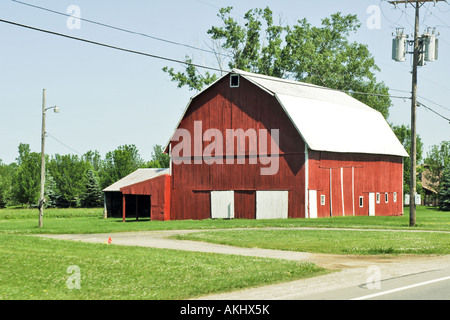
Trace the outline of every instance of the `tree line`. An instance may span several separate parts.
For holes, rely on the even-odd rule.
[[[428,188],[432,188],[434,192],[432,196],[441,210],[450,211],[450,141],[442,141],[439,145],[432,145],[424,157],[423,144],[419,135],[417,137],[417,149],[416,153],[418,166],[417,171],[418,176],[416,188],[418,193],[424,198],[425,192],[424,188],[425,180]],[[390,125],[397,137],[409,155],[411,144],[411,132],[410,127],[405,125],[395,126]],[[404,194],[409,194],[410,188],[410,158],[404,158],[403,183]]]
[[[108,152],[103,159],[98,151],[88,151],[82,156],[70,154],[64,155],[57,154],[51,157],[46,155],[46,164],[45,203],[46,207],[57,207],[61,208],[72,207],[99,207],[103,205],[102,190],[108,186],[126,176],[139,168],[167,168],[169,164],[169,156],[164,153],[161,145],[155,145],[150,162],[142,159],[136,145],[123,145],[114,150]],[[28,208],[37,206],[39,200],[41,167],[41,154],[30,150],[29,144],[21,143],[18,148],[18,156],[15,163],[5,164],[0,160],[0,208],[21,205]]]

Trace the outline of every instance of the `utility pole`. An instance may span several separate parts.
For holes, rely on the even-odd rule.
[[[45,130],[46,110],[53,109],[55,113],[59,113],[59,108],[56,106],[46,108],[46,89],[43,89],[42,108],[42,121],[41,144],[41,176],[40,195],[38,207],[39,207],[39,228],[43,228],[43,217],[45,201],[44,195],[45,191],[45,136],[46,132]]]
[[[414,42],[413,60],[412,81],[411,115],[411,145],[410,160],[411,164],[410,173],[410,203],[409,210],[410,214],[409,219],[409,226],[414,227],[416,223],[416,205],[415,201],[416,189],[416,177],[417,145],[416,147],[417,139],[416,122],[417,100],[417,70],[419,58],[419,41],[418,37],[419,31],[419,19],[420,7],[418,2],[416,2],[415,9],[415,19]]]
[[[45,122],[45,115],[46,111],[45,107],[46,103],[46,89],[43,89],[42,108],[42,121],[41,144],[41,183],[40,187],[39,210],[39,228],[43,228],[43,213],[45,200],[44,200],[45,178]]]
[[[410,170],[410,184],[409,225],[411,227],[415,226],[416,222],[416,204],[415,204],[416,188],[417,140],[416,121],[417,101],[417,70],[419,63],[419,58],[423,53],[423,42],[419,34],[419,21],[420,7],[427,2],[432,2],[434,3],[446,0],[427,0],[413,1],[403,0],[401,1],[390,1],[388,2],[394,5],[403,4],[407,5],[410,4],[415,8],[415,17],[413,53],[412,85],[411,110],[411,139],[410,162],[411,163]]]

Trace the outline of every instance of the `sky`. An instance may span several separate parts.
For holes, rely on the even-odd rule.
[[[46,154],[83,154],[90,150],[98,150],[102,157],[119,146],[127,144],[135,144],[143,159],[149,162],[154,144],[165,145],[173,132],[189,100],[197,92],[184,88],[179,88],[162,69],[166,66],[182,71],[184,66],[179,63],[115,50],[36,31],[0,22],[0,159],[6,164],[16,161],[19,143],[29,144],[32,151],[41,152],[42,91],[46,88],[46,107],[58,106],[61,113],[46,112]],[[139,35],[124,32],[35,8],[10,0],[0,0],[0,19],[119,47],[177,60],[184,60],[186,56],[192,57],[195,63],[211,67],[217,67],[215,55],[178,44],[183,44],[206,50],[212,43],[207,30],[222,23],[217,14],[221,7],[233,6],[233,16],[241,22],[249,9],[270,7],[276,20],[292,26],[300,19],[306,18],[312,25],[319,26],[322,20],[334,13],[356,14],[361,24],[360,29],[350,39],[367,45],[381,71],[376,74],[378,81],[383,81],[391,89],[390,94],[398,96],[411,96],[411,55],[403,62],[394,62],[391,57],[392,33],[401,26],[408,35],[414,32],[414,8],[402,5],[396,8],[384,0],[323,0],[311,1],[297,0],[259,1],[247,0],[175,0],[163,1],[141,0],[20,0],[26,3],[120,28],[178,43],[174,44]],[[421,9],[420,26],[421,34],[428,27],[435,27],[439,34],[439,59],[419,68],[418,89],[419,101],[432,110],[419,106],[417,113],[417,131],[424,145],[424,154],[433,146],[450,139],[450,123],[435,112],[450,119],[450,85],[448,78],[450,71],[450,2],[426,3]],[[410,125],[411,100],[394,98],[388,121],[396,125]]]

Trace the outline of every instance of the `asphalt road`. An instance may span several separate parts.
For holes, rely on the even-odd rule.
[[[345,300],[450,300],[450,268],[440,269],[420,272],[418,273],[406,274],[402,276],[391,278],[381,280],[378,285],[373,282],[326,292],[316,295],[309,296],[308,299],[321,300],[332,300],[336,299]]]
[[[128,232],[111,234],[49,235],[39,235],[44,237],[87,242],[106,243],[111,237],[111,244],[137,246],[227,254],[235,254],[282,259],[309,261],[328,269],[335,270],[332,273],[312,278],[213,295],[198,298],[202,300],[350,300],[370,300],[374,299],[383,300],[450,300],[450,255],[442,256],[398,256],[394,257],[368,256],[332,255],[250,248],[240,248],[229,246],[204,243],[200,242],[168,239],[171,235],[180,233],[193,232],[198,230],[192,230],[186,231],[177,230],[173,231],[160,231]]]

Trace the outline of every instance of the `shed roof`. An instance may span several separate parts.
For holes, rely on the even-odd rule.
[[[121,188],[141,182],[146,181],[164,174],[168,174],[170,169],[164,168],[142,168],[135,171],[116,182],[104,189],[103,188],[103,192],[120,192]]]
[[[234,68],[229,74],[238,74],[276,98],[287,114],[309,148],[313,150],[346,153],[360,153],[394,155],[408,157],[408,154],[381,113],[343,92],[328,88],[296,81],[283,79],[247,72]],[[214,83],[193,97],[190,101],[203,92],[214,85]],[[189,107],[189,102],[177,127]]]

